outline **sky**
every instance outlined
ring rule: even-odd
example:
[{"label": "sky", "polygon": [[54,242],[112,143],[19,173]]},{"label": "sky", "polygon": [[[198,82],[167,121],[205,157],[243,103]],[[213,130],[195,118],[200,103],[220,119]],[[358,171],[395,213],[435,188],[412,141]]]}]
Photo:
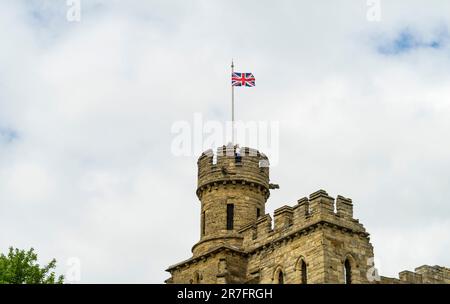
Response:
[{"label": "sky", "polygon": [[[322,188],[335,198],[338,194],[354,199],[354,215],[368,229],[374,249],[376,266],[382,276],[397,276],[398,272],[425,264],[450,266],[450,140],[450,1],[351,0],[339,3],[330,1],[158,1],[81,0],[80,22],[67,20],[69,7],[65,0],[5,0],[0,3],[0,242],[0,251],[5,253],[8,247],[35,248],[42,263],[56,257],[60,274],[68,274],[76,263],[81,283],[161,283],[170,276],[165,268],[190,257],[192,245],[198,241],[200,232],[200,203],[195,195],[197,150],[187,156],[175,155],[171,149],[174,137],[171,127],[179,121],[192,125],[196,114],[205,120],[224,122],[230,118],[230,62],[233,57],[237,69],[255,74],[256,87],[236,89],[236,118],[242,121],[279,122],[279,136],[276,143],[278,161],[271,168],[271,182],[279,184],[281,189],[273,190],[265,211],[270,212],[286,204],[294,205],[298,199]],[[371,14],[374,2],[379,4],[376,19]]]}]

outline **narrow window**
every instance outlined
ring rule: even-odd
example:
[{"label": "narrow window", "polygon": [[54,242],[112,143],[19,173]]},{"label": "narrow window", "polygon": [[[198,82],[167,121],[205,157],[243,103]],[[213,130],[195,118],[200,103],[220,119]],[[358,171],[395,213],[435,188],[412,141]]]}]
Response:
[{"label": "narrow window", "polygon": [[234,212],[234,204],[227,204],[227,230],[233,230]]},{"label": "narrow window", "polygon": [[345,284],[350,284],[352,283],[351,270],[351,265],[348,259],[346,259],[344,264],[344,268]]},{"label": "narrow window", "polygon": [[284,284],[284,276],[282,271],[280,270],[278,274],[278,284]]},{"label": "narrow window", "polygon": [[203,211],[201,221],[202,221],[201,226],[202,224],[201,231],[202,235],[205,235],[205,229],[206,223],[205,224],[206,217],[205,219],[206,215],[206,213],[207,212]]},{"label": "narrow window", "polygon": [[303,259],[301,262],[301,283],[303,284],[307,284],[307,266],[305,261]]},{"label": "narrow window", "polygon": [[261,212],[260,208],[257,208],[256,212],[257,210],[256,214],[257,212],[257,218],[261,217],[260,216],[260,212]]}]

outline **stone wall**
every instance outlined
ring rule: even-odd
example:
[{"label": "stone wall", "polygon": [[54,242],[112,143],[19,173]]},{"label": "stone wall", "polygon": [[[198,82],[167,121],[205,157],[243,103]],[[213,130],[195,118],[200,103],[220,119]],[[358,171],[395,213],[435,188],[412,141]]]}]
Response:
[{"label": "stone wall", "polygon": [[[272,228],[272,217],[268,214],[261,216],[235,232],[228,232],[230,236],[235,237],[236,242],[224,241],[227,232],[222,231],[223,235],[215,240],[215,249],[208,246],[203,247],[202,251],[194,250],[194,262],[188,260],[184,267],[177,267],[186,270],[172,272],[173,282],[183,282],[197,273],[201,274],[203,278],[200,282],[209,283],[243,283],[247,282],[260,283],[277,283],[280,270],[283,274],[285,283],[301,283],[302,279],[301,261],[305,262],[307,273],[306,277],[308,283],[344,283],[344,263],[347,258],[351,263],[352,283],[368,283],[367,273],[370,266],[369,259],[373,257],[373,249],[369,239],[368,234],[358,220],[353,219],[352,201],[341,196],[335,200],[327,194],[323,189],[310,195],[309,199],[302,197],[294,207],[286,206],[277,209],[274,214],[274,224]],[[216,254],[208,253],[230,246],[234,249]],[[222,270],[213,265],[221,265]],[[196,245],[201,247],[202,241]]]},{"label": "stone wall", "polygon": [[[248,276],[254,273],[258,273],[261,283],[270,283],[276,281],[275,273],[281,269],[286,276],[286,283],[300,283],[298,262],[301,258],[306,262],[308,271],[308,282],[315,283],[323,283],[327,282],[344,283],[344,266],[345,259],[350,259],[352,272],[352,282],[357,283],[368,283],[367,273],[371,265],[370,260],[373,256],[373,249],[367,233],[362,225],[352,217],[352,202],[340,195],[336,201],[322,189],[310,195],[310,199],[304,198],[300,199],[295,207],[284,206],[275,210],[274,217],[275,224],[272,230],[272,218],[267,214],[253,224],[247,226],[239,231],[244,236],[243,245],[246,251],[250,252]],[[338,204],[335,212],[334,204]]]},{"label": "stone wall", "polygon": [[245,283],[247,279],[246,276],[247,262],[246,253],[224,246],[210,251],[199,257],[195,257],[170,267],[171,277],[166,283],[203,284],[203,283],[214,284],[237,283]]},{"label": "stone wall", "polygon": [[[373,266],[373,248],[368,234],[363,225],[353,217],[353,204],[351,199],[339,196],[335,199],[330,196],[322,189],[298,200],[294,206],[284,206],[275,210],[273,218],[265,212],[265,204],[270,194],[268,190],[278,188],[269,182],[268,158],[256,150],[234,146],[219,147],[216,156],[209,150],[202,154],[198,161],[198,180],[197,195],[201,203],[200,241],[192,247],[193,257],[168,268],[171,276],[166,283],[277,283],[305,283],[347,283],[381,283],[390,284],[413,283],[450,283],[450,269],[443,267],[426,265],[416,268],[415,272],[404,271],[399,274],[399,279],[383,277],[377,282]],[[227,227],[227,207],[230,203],[234,205],[233,220],[233,227]]]},{"label": "stone wall", "polygon": [[[230,245],[236,247],[241,247],[242,239],[238,232],[243,227],[256,221],[258,214],[265,214],[265,202],[269,196],[269,170],[267,157],[255,149],[244,148],[240,149],[236,146],[224,146],[219,148],[215,156],[212,150],[205,151],[198,161],[198,183],[197,194],[201,204],[200,240],[192,249],[194,256],[200,255],[220,245]],[[227,205],[234,205],[232,230],[227,228]]]},{"label": "stone wall", "polygon": [[323,232],[319,229],[297,237],[283,240],[284,241],[267,243],[259,248],[253,250],[249,257],[247,276],[250,278],[256,278],[255,282],[262,283],[278,283],[278,275],[281,270],[284,276],[284,283],[301,283],[302,274],[300,264],[303,259],[307,266],[307,271],[308,283],[320,283],[324,281],[324,253],[322,244]]},{"label": "stone wall", "polygon": [[450,284],[450,269],[448,268],[436,265],[434,266],[424,265],[416,268],[412,271],[405,270],[399,273],[399,279],[396,278],[382,277],[380,283],[385,284]]}]

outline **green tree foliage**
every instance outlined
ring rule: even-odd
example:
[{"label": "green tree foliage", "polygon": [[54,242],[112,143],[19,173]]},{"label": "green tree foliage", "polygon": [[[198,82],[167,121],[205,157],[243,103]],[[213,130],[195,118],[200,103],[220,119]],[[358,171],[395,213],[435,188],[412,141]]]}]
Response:
[{"label": "green tree foliage", "polygon": [[15,249],[10,246],[8,255],[0,254],[0,284],[63,284],[63,276],[56,277],[55,272],[51,271],[56,267],[56,260],[54,259],[48,264],[42,268],[37,262],[37,255],[32,247],[29,251]]}]

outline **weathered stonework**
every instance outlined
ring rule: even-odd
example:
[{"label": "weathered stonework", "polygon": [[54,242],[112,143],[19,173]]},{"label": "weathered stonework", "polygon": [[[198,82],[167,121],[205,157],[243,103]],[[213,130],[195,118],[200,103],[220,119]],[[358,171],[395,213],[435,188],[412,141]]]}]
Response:
[{"label": "weathered stonework", "polygon": [[329,196],[324,190],[319,190],[306,198],[299,199],[295,206],[284,206],[275,210],[272,226],[272,217],[265,213],[265,204],[270,194],[270,190],[278,186],[269,183],[269,162],[265,155],[256,150],[234,146],[223,146],[218,149],[216,157],[210,149],[203,153],[198,160],[198,187],[196,192],[201,204],[200,241],[192,247],[193,257],[168,268],[171,276],[166,283],[345,283],[449,283],[449,269],[437,266],[421,266],[414,272],[405,271],[400,273],[400,279],[382,277],[378,280],[373,267],[373,250],[368,233],[360,222],[353,218],[353,205],[351,200],[340,195],[335,199]]},{"label": "weathered stonework", "polygon": [[450,284],[450,269],[448,268],[436,265],[435,266],[423,265],[424,266],[417,267],[414,272],[405,270],[399,273],[399,279],[385,277],[381,277],[380,283],[387,284],[446,284]]}]

